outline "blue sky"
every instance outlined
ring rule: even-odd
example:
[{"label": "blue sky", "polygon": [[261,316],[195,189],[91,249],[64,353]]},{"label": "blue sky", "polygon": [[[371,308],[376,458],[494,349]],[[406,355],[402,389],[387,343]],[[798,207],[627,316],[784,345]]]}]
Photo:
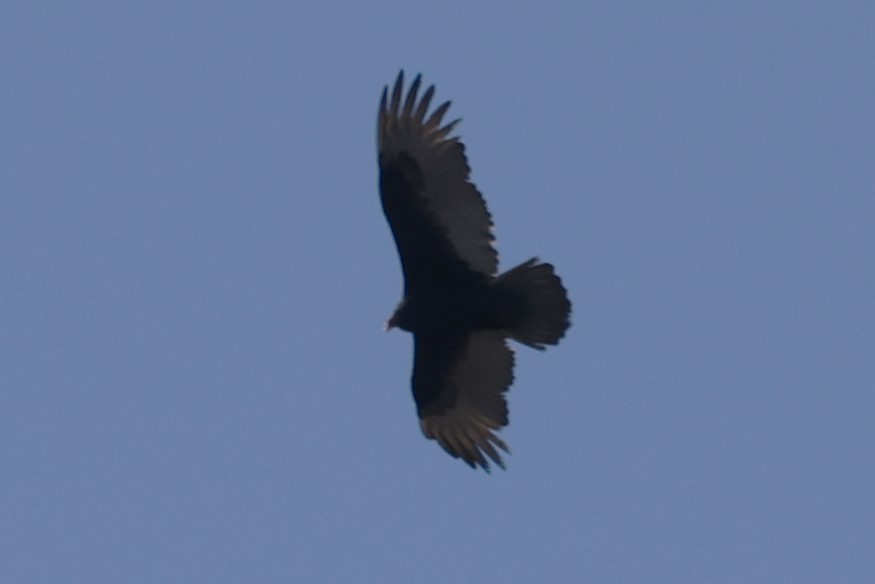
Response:
[{"label": "blue sky", "polygon": [[[601,3],[438,3],[124,2],[44,3],[11,1],[0,6],[0,576],[3,582],[797,582],[872,582],[875,577],[875,267],[875,67],[875,8],[868,2]],[[410,392],[411,338],[381,329],[400,296],[401,273],[376,190],[375,118],[380,91],[403,68],[437,85],[437,99],[452,99],[477,183],[493,212],[503,268],[537,255],[555,264],[574,301],[573,327],[561,345],[540,354],[520,347],[507,438],[513,451],[507,472],[475,473],[421,437]]]}]

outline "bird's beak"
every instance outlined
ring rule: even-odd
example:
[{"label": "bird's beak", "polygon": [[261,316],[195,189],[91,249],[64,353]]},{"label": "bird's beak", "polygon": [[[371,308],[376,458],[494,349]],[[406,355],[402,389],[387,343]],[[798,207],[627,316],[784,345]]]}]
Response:
[{"label": "bird's beak", "polygon": [[399,304],[386,323],[384,327],[384,331],[387,332],[394,328],[400,328],[401,319],[406,300],[402,300]]}]

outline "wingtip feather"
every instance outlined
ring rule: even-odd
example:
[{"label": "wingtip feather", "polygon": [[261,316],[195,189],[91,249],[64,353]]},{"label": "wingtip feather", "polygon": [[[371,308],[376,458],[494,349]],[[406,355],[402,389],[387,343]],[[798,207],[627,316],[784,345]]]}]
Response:
[{"label": "wingtip feather", "polygon": [[400,70],[393,89],[390,108],[393,116],[397,116],[399,112],[403,88],[404,74],[403,70]]},{"label": "wingtip feather", "polygon": [[409,118],[413,111],[421,81],[421,74],[418,74],[415,78],[409,89],[406,97],[402,114],[403,118]]}]

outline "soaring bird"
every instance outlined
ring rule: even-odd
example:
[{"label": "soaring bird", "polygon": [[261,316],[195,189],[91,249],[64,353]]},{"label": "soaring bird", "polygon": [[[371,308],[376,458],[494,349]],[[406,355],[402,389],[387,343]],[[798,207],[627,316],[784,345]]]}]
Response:
[{"label": "soaring bird", "polygon": [[571,306],[566,291],[551,265],[534,258],[498,275],[498,256],[494,246],[493,223],[483,198],[471,180],[464,145],[453,132],[459,120],[443,123],[450,101],[429,112],[435,89],[432,84],[419,98],[421,76],[417,75],[404,96],[404,76],[401,70],[390,93],[385,86],[380,102],[377,129],[379,179],[382,207],[394,237],[404,276],[404,297],[386,324],[414,334],[412,389],[422,432],[455,458],[460,458],[473,468],[490,469],[490,460],[504,469],[500,451],[509,452],[507,445],[496,433],[509,423],[505,395],[513,380],[514,357],[507,338],[539,350],[558,343],[570,325]]}]

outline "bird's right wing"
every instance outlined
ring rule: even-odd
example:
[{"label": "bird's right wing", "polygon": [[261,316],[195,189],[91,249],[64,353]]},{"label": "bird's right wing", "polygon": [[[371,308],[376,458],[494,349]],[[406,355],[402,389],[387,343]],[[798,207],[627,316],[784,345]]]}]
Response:
[{"label": "bird's right wing", "polygon": [[504,468],[498,449],[508,452],[506,443],[494,433],[508,423],[508,411],[504,395],[513,381],[513,352],[506,344],[504,335],[497,331],[484,331],[457,337],[442,335],[415,334],[413,390],[418,409],[422,431],[427,438],[435,440],[452,456],[464,460],[469,466],[489,469],[489,459]]}]

